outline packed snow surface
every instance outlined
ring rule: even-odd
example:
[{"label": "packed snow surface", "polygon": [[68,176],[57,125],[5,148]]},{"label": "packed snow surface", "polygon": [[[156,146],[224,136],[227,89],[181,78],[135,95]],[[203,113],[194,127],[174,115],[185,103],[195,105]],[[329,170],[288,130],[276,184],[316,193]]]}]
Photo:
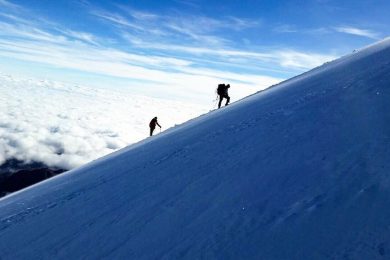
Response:
[{"label": "packed snow surface", "polygon": [[386,40],[358,52],[325,65],[217,111],[212,112],[69,172],[0,200],[0,253],[2,259],[31,259],[35,258],[56,259],[183,259],[389,259],[390,253],[390,40]]}]

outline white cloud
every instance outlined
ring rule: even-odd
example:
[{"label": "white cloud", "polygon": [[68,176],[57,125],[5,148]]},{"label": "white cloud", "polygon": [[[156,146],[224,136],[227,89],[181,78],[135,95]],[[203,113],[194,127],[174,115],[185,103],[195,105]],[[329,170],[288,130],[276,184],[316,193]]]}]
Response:
[{"label": "white cloud", "polygon": [[380,33],[372,31],[373,30],[362,29],[354,27],[348,26],[330,27],[308,28],[297,28],[293,25],[283,24],[285,25],[280,25],[275,27],[272,31],[279,33],[295,33],[308,34],[319,35],[328,34],[336,32],[348,34],[358,36],[365,37],[376,40],[380,39]]},{"label": "white cloud", "polygon": [[[221,80],[233,80],[232,75],[241,81],[246,82],[246,86],[251,88],[263,83],[256,82],[260,73],[253,70],[263,67],[276,71],[275,67],[279,66],[291,69],[300,70],[310,68],[314,65],[318,65],[335,57],[334,56],[298,52],[291,50],[273,50],[265,52],[259,52],[233,49],[223,46],[230,43],[225,39],[208,33],[224,28],[245,28],[259,26],[259,22],[233,17],[228,17],[221,20],[207,17],[186,17],[182,15],[169,17],[130,9],[126,9],[131,18],[114,13],[98,10],[91,11],[94,15],[120,26],[123,37],[131,42],[133,50],[125,51],[105,47],[105,39],[101,39],[90,33],[71,30],[52,24],[50,31],[39,27],[34,23],[24,19],[18,21],[11,17],[16,23],[0,22],[0,52],[0,56],[48,64],[53,66],[112,76],[151,82],[166,86],[171,85],[183,88],[190,82],[202,81],[207,84],[212,84]],[[152,31],[153,37],[162,37],[167,40],[166,34],[179,33],[199,42],[204,43],[199,46],[184,44],[180,45],[169,43],[163,40],[159,41],[151,41],[150,36],[140,35],[127,32],[122,28],[129,28],[141,33],[148,33]],[[235,65],[241,70],[246,67],[253,66],[252,72],[233,73]],[[219,69],[208,69],[210,63],[224,65]],[[151,31],[157,22],[165,30]],[[152,50],[157,50],[158,55],[147,54]],[[272,82],[281,80],[275,77]],[[247,80],[241,80],[245,76]]]},{"label": "white cloud", "polygon": [[157,115],[161,124],[165,129],[205,112],[207,108],[194,104],[153,98],[131,94],[125,91],[115,92],[105,89],[98,89],[81,86],[75,86],[57,82],[18,79],[0,74],[0,164],[8,159],[15,158],[26,162],[35,161],[42,162],[49,166],[56,166],[61,168],[70,169],[107,154],[140,140],[148,136],[148,124],[150,119]]},{"label": "white cloud", "polygon": [[61,35],[55,35],[35,27],[27,25],[14,25],[4,22],[0,22],[0,35],[7,37],[16,38],[15,42],[21,41],[22,42],[27,39],[27,40],[41,42],[45,42],[66,43],[66,38]]},{"label": "white cloud", "polygon": [[[193,38],[199,37],[200,42],[216,42],[210,47],[206,47],[210,44],[198,46],[170,44],[163,41],[150,43],[150,38],[121,31],[124,37],[130,41],[132,50],[128,51],[105,47],[105,39],[101,39],[89,33],[71,30],[52,24],[50,30],[39,27],[35,23],[24,20],[13,24],[5,22],[0,22],[0,56],[8,58],[47,64],[53,67],[69,69],[87,73],[103,75],[111,77],[131,80],[131,86],[140,94],[157,96],[185,101],[190,100],[195,103],[209,106],[211,100],[214,96],[215,86],[220,82],[232,83],[232,100],[236,100],[277,83],[284,79],[276,76],[267,76],[260,71],[266,71],[281,74],[283,68],[297,72],[314,67],[335,58],[334,56],[300,52],[292,50],[271,50],[260,52],[233,49],[221,46],[222,40],[206,33],[227,26],[220,21],[209,18],[203,18],[193,23],[180,17],[172,18],[159,17],[152,14],[133,11],[131,21],[119,15],[101,12],[96,15],[122,26],[140,31],[150,27],[143,27],[150,21],[165,21],[165,27],[180,25],[176,30]],[[251,21],[229,18],[231,23],[239,27],[259,26]],[[210,26],[210,29],[197,29]]]},{"label": "white cloud", "polygon": [[289,50],[285,50],[283,51],[278,51],[274,53],[275,57],[280,61],[280,65],[287,68],[297,68],[306,69],[313,68],[322,64],[329,61],[336,59],[336,56],[329,55],[325,55],[313,53],[305,53]]},{"label": "white cloud", "polygon": [[347,26],[343,27],[337,27],[334,29],[338,32],[354,35],[359,36],[365,37],[377,40],[380,38],[378,33],[374,32],[370,30],[363,29],[352,27]]},{"label": "white cloud", "polygon": [[155,14],[149,12],[141,11],[130,8],[126,6],[120,6],[121,9],[125,11],[135,19],[137,20],[150,21],[158,20],[159,18],[159,16]]},{"label": "white cloud", "polygon": [[299,32],[297,28],[293,25],[285,24],[284,25],[280,25],[275,27],[273,30],[274,32],[281,33],[294,33]]},{"label": "white cloud", "polygon": [[251,28],[260,26],[260,21],[253,20],[230,16],[217,19],[205,16],[196,16],[177,12],[169,16],[140,11],[127,7],[121,6],[120,9],[124,11],[124,15],[117,13],[110,12],[99,10],[90,10],[92,14],[108,22],[112,25],[121,27],[126,32],[130,31],[136,34],[144,34],[143,36],[150,37],[151,35],[158,36],[163,36],[165,40],[170,39],[172,41],[179,39],[182,41],[189,40],[208,45],[223,45],[229,42],[226,37],[216,35],[215,32],[224,30],[231,31],[240,31]]},{"label": "white cloud", "polygon": [[228,49],[218,48],[220,49],[174,45],[147,43],[134,41],[133,44],[137,44],[141,48],[157,49],[162,50],[169,51],[182,52],[194,55],[209,55],[214,57],[218,57],[222,59],[237,58],[242,59],[243,63],[251,64],[255,61],[260,61],[269,66],[274,63],[286,68],[295,69],[309,69],[335,59],[338,57],[334,55],[328,55],[316,53],[304,52],[286,49],[275,50],[271,50],[267,52],[259,52]]},{"label": "white cloud", "polygon": [[0,138],[0,164],[1,166],[4,162],[5,163],[6,160],[5,155],[5,144],[1,142],[3,141]]},{"label": "white cloud", "polygon": [[198,3],[194,3],[196,2],[192,0],[193,1],[187,0],[173,0],[178,3],[189,7],[198,9],[200,7]]},{"label": "white cloud", "polygon": [[229,23],[224,23],[226,26],[226,28],[231,28],[231,29],[239,31],[242,30],[249,28],[253,28],[258,27],[261,25],[261,21],[259,20],[253,20],[235,17],[230,17],[228,18],[232,21]]},{"label": "white cloud", "polygon": [[124,17],[118,14],[115,14],[103,11],[95,11],[91,13],[98,17],[114,23],[115,24],[127,27],[128,28],[129,28],[141,31],[145,31],[145,29],[143,27],[136,24],[130,21]]},{"label": "white cloud", "polygon": [[[249,90],[254,92],[260,84],[263,89],[268,82],[274,83],[281,80],[276,78],[259,82],[259,75],[247,73],[234,73],[227,71],[212,70],[197,66],[192,66],[194,62],[190,59],[175,58],[170,56],[140,55],[89,44],[87,41],[81,42],[70,40],[64,36],[55,35],[39,30],[31,33],[35,28],[24,25],[19,27],[0,22],[1,33],[8,36],[19,37],[16,41],[12,39],[0,39],[0,55],[11,58],[49,64],[58,67],[66,68],[112,76],[152,82],[159,86],[157,92],[164,94],[168,93],[180,96],[189,96],[196,88],[198,93],[207,93],[220,81],[234,80],[246,83],[241,87],[248,89],[242,91],[249,94]],[[230,51],[206,49],[195,49],[190,50],[197,52],[206,52],[211,55],[218,54],[221,60],[233,55],[240,55],[247,58],[245,53]],[[187,50],[186,48],[179,47],[174,51]],[[256,57],[263,56],[256,53]]]},{"label": "white cloud", "polygon": [[16,9],[20,9],[20,6],[17,5],[10,2],[6,0],[0,0],[0,6],[6,7],[7,8]]},{"label": "white cloud", "polygon": [[98,45],[98,38],[92,34],[84,32],[80,32],[71,30],[63,30],[62,33],[76,39],[89,43],[94,45]]}]

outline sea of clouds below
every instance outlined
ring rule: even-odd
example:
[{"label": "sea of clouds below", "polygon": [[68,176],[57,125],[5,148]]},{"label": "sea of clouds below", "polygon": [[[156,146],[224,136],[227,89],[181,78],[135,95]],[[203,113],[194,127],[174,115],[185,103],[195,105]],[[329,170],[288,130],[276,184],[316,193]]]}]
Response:
[{"label": "sea of clouds below", "polygon": [[78,86],[57,82],[15,78],[9,75],[0,74],[0,165],[10,159],[15,159],[25,162],[41,162],[50,167],[56,167],[68,170],[82,165],[90,161],[110,153],[147,137],[149,133],[148,124],[152,117],[158,116],[163,130],[190,119],[207,111],[205,106],[177,101],[160,99],[131,94],[127,91],[115,91],[107,89]]}]

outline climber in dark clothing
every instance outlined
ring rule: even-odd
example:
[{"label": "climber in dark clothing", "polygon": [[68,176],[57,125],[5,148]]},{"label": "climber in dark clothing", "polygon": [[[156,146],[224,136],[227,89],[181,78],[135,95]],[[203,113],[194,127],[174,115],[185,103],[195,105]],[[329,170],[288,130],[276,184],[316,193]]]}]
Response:
[{"label": "climber in dark clothing", "polygon": [[218,109],[219,107],[220,109],[223,98],[226,98],[226,102],[225,106],[229,104],[230,100],[230,98],[228,94],[228,89],[230,88],[230,84],[224,85],[226,84],[219,84],[217,89],[217,93],[219,96],[219,98]]},{"label": "climber in dark clothing", "polygon": [[153,134],[154,128],[155,130],[155,128],[157,124],[160,128],[161,130],[161,125],[158,123],[157,118],[158,117],[154,117],[150,122],[149,126],[150,128],[150,136],[154,135]]}]

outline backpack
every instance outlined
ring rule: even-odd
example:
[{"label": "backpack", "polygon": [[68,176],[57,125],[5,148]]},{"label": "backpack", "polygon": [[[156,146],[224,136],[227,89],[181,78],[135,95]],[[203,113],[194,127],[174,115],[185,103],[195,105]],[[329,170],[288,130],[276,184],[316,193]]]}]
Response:
[{"label": "backpack", "polygon": [[226,87],[225,84],[219,84],[217,88],[217,94],[219,95],[223,95],[225,92]]}]

